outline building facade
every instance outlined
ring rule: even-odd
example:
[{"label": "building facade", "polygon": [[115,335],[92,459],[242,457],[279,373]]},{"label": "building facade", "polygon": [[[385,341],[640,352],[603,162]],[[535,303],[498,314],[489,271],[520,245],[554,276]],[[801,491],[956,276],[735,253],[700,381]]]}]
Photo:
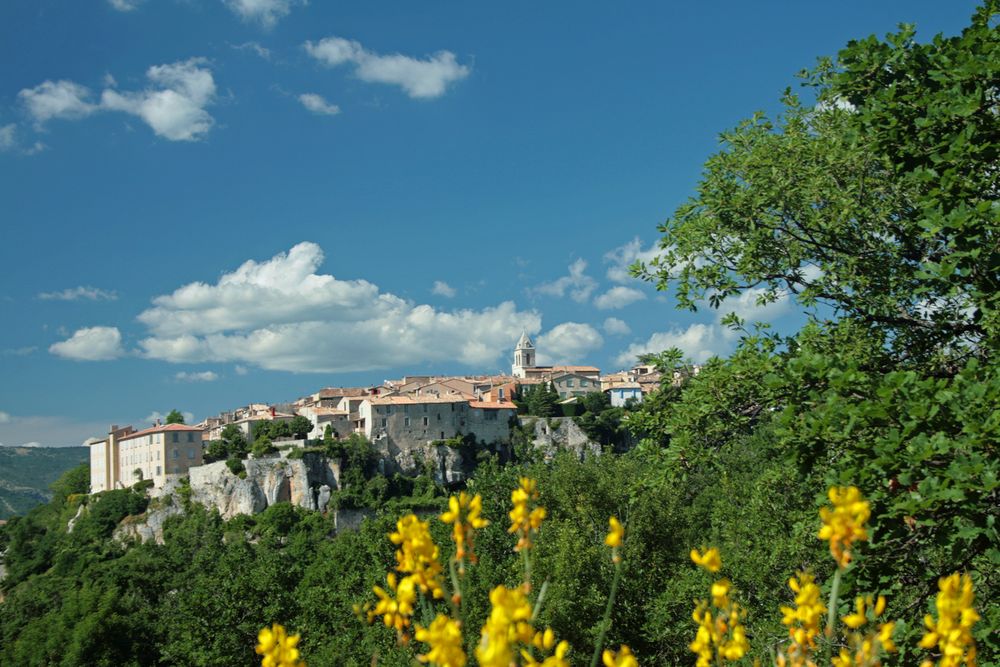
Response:
[{"label": "building facade", "polygon": [[141,431],[136,431],[130,426],[120,428],[116,425],[112,426],[106,439],[90,443],[91,493],[119,488],[124,488],[143,480],[152,480],[155,487],[160,487],[166,482],[168,475],[185,475],[190,467],[202,464],[202,430],[198,427],[179,424],[160,425]]}]

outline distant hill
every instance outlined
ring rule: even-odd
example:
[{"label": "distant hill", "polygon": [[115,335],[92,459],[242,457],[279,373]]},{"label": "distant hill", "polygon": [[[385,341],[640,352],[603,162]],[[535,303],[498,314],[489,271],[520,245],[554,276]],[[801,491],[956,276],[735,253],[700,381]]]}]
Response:
[{"label": "distant hill", "polygon": [[48,486],[69,469],[89,460],[88,448],[77,446],[59,448],[39,447],[8,447],[0,446],[0,519],[6,519],[15,515],[22,515],[37,505],[47,502],[52,497]]}]

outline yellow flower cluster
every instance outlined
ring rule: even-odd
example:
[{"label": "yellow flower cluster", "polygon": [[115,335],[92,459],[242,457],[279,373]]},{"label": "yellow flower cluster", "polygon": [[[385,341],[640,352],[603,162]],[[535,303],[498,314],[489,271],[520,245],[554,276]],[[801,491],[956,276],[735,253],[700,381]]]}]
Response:
[{"label": "yellow flower cluster", "polygon": [[395,598],[379,586],[372,587],[379,600],[374,609],[368,612],[368,621],[370,622],[376,617],[381,616],[385,625],[394,628],[401,635],[409,624],[409,620],[413,614],[416,597],[415,580],[412,576],[405,577],[398,582],[395,573],[387,573],[387,583],[390,591],[395,594]]},{"label": "yellow flower cluster", "polygon": [[609,531],[605,539],[605,545],[612,547],[612,562],[616,565],[621,562],[621,557],[618,551],[623,542],[624,534],[624,528],[617,518],[613,516],[609,518]]},{"label": "yellow flower cluster", "polygon": [[827,609],[820,599],[820,589],[814,582],[813,575],[802,572],[788,581],[789,588],[795,593],[795,608],[782,606],[783,624],[788,627],[791,643],[786,651],[778,655],[776,663],[780,667],[816,667],[816,663],[811,658],[813,652],[816,648],[815,638],[820,633],[820,623]]},{"label": "yellow flower cluster", "polygon": [[509,514],[511,525],[508,532],[517,534],[518,540],[515,551],[530,549],[532,545],[531,536],[537,532],[546,515],[545,507],[532,507],[531,505],[538,500],[539,496],[535,480],[522,476],[519,481],[519,487],[512,492],[511,497],[513,508]]},{"label": "yellow flower cluster", "polygon": [[[971,633],[972,626],[981,618],[973,607],[974,595],[971,577],[957,573],[939,579],[939,592],[936,598],[937,622],[930,614],[925,617],[926,632],[919,645],[926,649],[938,648],[941,654],[938,667],[958,667],[963,664],[974,667],[976,663],[976,649]],[[934,663],[929,660],[922,662],[921,667],[932,667]]]},{"label": "yellow flower cluster", "polygon": [[284,627],[279,624],[273,624],[271,628],[263,628],[258,635],[258,643],[255,650],[257,654],[262,656],[262,667],[306,667],[305,662],[298,659],[300,654],[297,645],[300,639],[298,634],[288,635]]},{"label": "yellow flower cluster", "polygon": [[[537,633],[531,624],[532,608],[522,588],[509,589],[502,585],[494,588],[490,594],[491,612],[482,629],[480,642],[474,651],[480,667],[509,667],[514,664],[519,653],[525,665],[541,665],[545,667],[569,667],[569,662],[564,658],[570,647],[564,640],[556,644],[554,634],[550,628]],[[541,662],[536,661],[531,652],[531,648],[552,653]]]},{"label": "yellow flower cluster", "polygon": [[461,622],[439,613],[427,629],[417,625],[415,636],[417,640],[426,644],[430,647],[428,652],[417,657],[422,662],[431,663],[440,667],[465,667],[467,660],[463,647],[463,640],[461,632]]},{"label": "yellow flower cluster", "polygon": [[482,505],[482,497],[478,494],[471,497],[463,490],[458,496],[452,495],[449,500],[449,509],[439,517],[442,522],[453,526],[452,533],[456,548],[455,560],[459,563],[460,570],[464,571],[464,564],[466,557],[474,565],[477,561],[473,545],[474,531],[486,527],[490,523],[481,517]]},{"label": "yellow flower cluster", "polygon": [[[711,606],[707,600],[697,601],[692,617],[698,627],[695,639],[688,647],[698,656],[695,667],[710,667],[713,663],[734,662],[743,658],[749,650],[749,644],[741,621],[742,611],[739,605],[730,599],[731,582],[724,578],[713,583],[711,589]],[[692,550],[691,557],[696,564],[713,573],[721,569],[721,561],[717,550],[713,548],[702,555],[696,550]]]},{"label": "yellow flower cluster", "polygon": [[886,603],[884,596],[879,596],[876,601],[870,596],[865,597],[857,597],[855,603],[855,612],[841,619],[844,624],[853,631],[848,634],[848,647],[842,647],[837,655],[832,658],[832,667],[877,667],[881,665],[881,652],[892,653],[897,650],[892,638],[896,622],[886,622],[866,633],[857,632],[870,621],[866,610],[872,609],[872,620],[876,620],[883,614]]},{"label": "yellow flower cluster", "polygon": [[617,653],[610,650],[604,650],[602,656],[602,662],[605,667],[639,667],[638,662],[627,645],[621,645],[620,649]]},{"label": "yellow flower cluster", "polygon": [[397,530],[389,535],[389,539],[399,547],[396,552],[397,571],[411,574],[414,582],[421,591],[439,599],[443,597],[441,582],[442,567],[439,558],[439,551],[430,534],[428,522],[420,520],[411,512],[397,521]]},{"label": "yellow flower cluster", "polygon": [[870,506],[856,487],[831,487],[827,493],[833,508],[824,507],[819,510],[823,525],[818,535],[819,538],[829,541],[831,554],[842,570],[850,564],[852,556],[851,547],[854,542],[867,540],[867,531],[865,525],[870,515]]}]

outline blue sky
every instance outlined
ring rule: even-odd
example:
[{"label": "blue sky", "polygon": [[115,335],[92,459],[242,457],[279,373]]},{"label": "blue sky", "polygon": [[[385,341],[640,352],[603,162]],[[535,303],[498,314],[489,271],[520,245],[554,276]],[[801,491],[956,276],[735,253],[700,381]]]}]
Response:
[{"label": "blue sky", "polygon": [[[0,247],[0,444],[71,445],[100,433],[112,422],[137,424],[175,407],[198,419],[241,404],[290,400],[329,385],[363,385],[407,374],[509,371],[512,345],[523,327],[533,334],[543,361],[592,363],[609,372],[627,365],[636,352],[677,344],[696,360],[732,349],[715,312],[676,312],[669,297],[624,275],[623,266],[652,252],[657,225],[691,194],[719,133],[757,110],[774,111],[783,88],[799,85],[793,74],[855,38],[892,31],[900,21],[917,23],[920,38],[960,31],[974,10],[974,2],[708,3],[501,3],[332,2],[281,0],[9,0],[0,5]],[[749,301],[731,306],[788,331],[803,319],[791,303],[754,313]]]}]

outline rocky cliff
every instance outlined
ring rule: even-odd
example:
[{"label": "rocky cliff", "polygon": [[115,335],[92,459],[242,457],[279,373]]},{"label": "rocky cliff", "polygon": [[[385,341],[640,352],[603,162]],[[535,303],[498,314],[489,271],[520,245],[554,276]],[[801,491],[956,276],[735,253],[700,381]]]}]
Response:
[{"label": "rocky cliff", "polygon": [[573,419],[568,417],[547,419],[534,417],[520,417],[521,427],[528,427],[532,434],[534,447],[542,453],[545,460],[551,459],[558,451],[565,450],[574,453],[581,461],[589,457],[601,455],[602,451],[600,445],[589,438],[580,428]]},{"label": "rocky cliff", "polygon": [[339,465],[319,454],[308,453],[301,459],[273,458],[250,459],[244,462],[246,473],[244,478],[231,472],[223,461],[192,468],[189,473],[192,500],[210,508],[215,506],[225,520],[240,514],[255,514],[278,502],[287,501],[305,509],[322,510],[326,508],[331,492],[339,487]]}]

